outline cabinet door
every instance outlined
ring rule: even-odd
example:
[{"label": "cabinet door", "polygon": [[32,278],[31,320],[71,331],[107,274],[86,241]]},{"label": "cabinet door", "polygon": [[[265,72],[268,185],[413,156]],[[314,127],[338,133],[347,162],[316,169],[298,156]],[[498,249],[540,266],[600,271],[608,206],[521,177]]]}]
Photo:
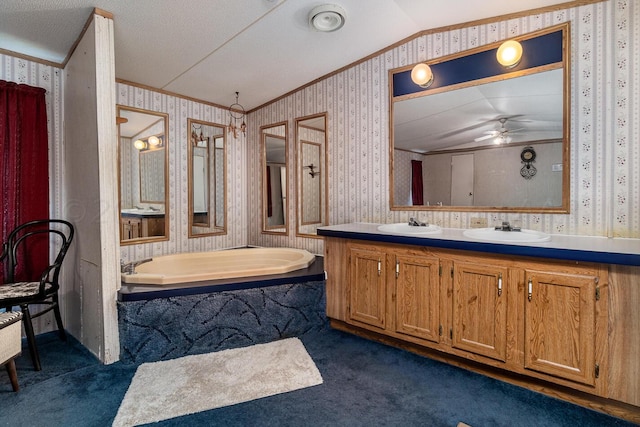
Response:
[{"label": "cabinet door", "polygon": [[165,221],[164,217],[160,217],[156,218],[147,218],[147,237],[156,236],[164,236],[165,232]]},{"label": "cabinet door", "polygon": [[121,239],[135,239],[141,237],[141,220],[138,218],[129,218],[125,217],[121,219]]},{"label": "cabinet door", "polygon": [[506,362],[507,324],[507,285],[508,269],[504,267],[471,263],[457,262],[454,266],[453,299],[453,318],[452,347]]},{"label": "cabinet door", "polygon": [[386,253],[375,249],[351,248],[350,253],[349,315],[350,319],[381,328],[385,328],[385,305],[386,301],[385,276],[385,267]]},{"label": "cabinet door", "polygon": [[596,277],[526,270],[525,277],[527,289],[527,300],[525,304],[525,368],[592,385],[595,380],[595,296]]},{"label": "cabinet door", "polygon": [[435,257],[421,257],[396,255],[396,270],[397,274],[396,283],[396,331],[402,333],[436,342],[439,342],[439,259]]}]

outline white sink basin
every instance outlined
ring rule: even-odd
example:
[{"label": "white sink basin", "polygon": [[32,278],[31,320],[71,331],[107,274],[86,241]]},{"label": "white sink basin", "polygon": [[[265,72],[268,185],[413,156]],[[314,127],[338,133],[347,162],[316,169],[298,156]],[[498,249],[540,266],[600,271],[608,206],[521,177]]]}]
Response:
[{"label": "white sink basin", "polygon": [[424,235],[441,234],[443,230],[439,226],[431,224],[426,226],[409,226],[408,223],[395,223],[393,224],[385,224],[378,227],[378,231],[407,235]]},{"label": "white sink basin", "polygon": [[497,242],[516,242],[529,243],[550,241],[551,236],[545,233],[533,230],[523,229],[520,231],[503,231],[492,228],[479,228],[475,229],[468,229],[463,232],[463,236],[473,239]]}]

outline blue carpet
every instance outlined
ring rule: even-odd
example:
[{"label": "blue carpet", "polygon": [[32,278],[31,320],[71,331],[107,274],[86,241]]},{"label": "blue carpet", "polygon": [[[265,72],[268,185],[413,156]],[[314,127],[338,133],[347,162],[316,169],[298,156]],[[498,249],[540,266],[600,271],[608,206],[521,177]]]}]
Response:
[{"label": "blue carpet", "polygon": [[[300,337],[321,373],[325,383],[315,387],[182,417],[155,424],[162,426],[455,426],[462,421],[474,427],[489,426],[632,426],[630,423],[467,371],[334,330],[325,329],[311,332]],[[5,370],[0,371],[0,426],[110,426],[138,365],[119,363],[103,366],[72,338],[66,343],[59,341],[54,333],[38,336],[44,370],[36,373],[31,366],[27,350],[17,361],[21,391],[13,394]]]}]

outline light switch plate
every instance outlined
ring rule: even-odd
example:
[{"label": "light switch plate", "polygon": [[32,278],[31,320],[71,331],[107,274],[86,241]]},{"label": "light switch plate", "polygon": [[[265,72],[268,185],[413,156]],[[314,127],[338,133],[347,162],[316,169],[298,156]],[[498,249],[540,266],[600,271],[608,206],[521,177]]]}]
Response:
[{"label": "light switch plate", "polygon": [[486,218],[471,218],[470,223],[470,227],[473,228],[486,228],[488,224],[488,222]]}]

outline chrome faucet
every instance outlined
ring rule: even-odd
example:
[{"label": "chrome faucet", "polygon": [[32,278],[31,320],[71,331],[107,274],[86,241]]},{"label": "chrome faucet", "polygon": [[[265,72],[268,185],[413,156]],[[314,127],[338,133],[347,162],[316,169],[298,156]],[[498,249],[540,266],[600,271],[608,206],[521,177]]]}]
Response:
[{"label": "chrome faucet", "polygon": [[513,231],[517,232],[521,231],[521,227],[513,226],[512,227],[508,221],[503,221],[501,226],[497,226],[496,225],[495,230],[506,231]]},{"label": "chrome faucet", "polygon": [[121,272],[123,274],[136,274],[135,269],[135,267],[141,264],[152,261],[154,259],[150,258],[146,259],[140,260],[127,263],[126,262],[125,264],[123,260],[120,260]]},{"label": "chrome faucet", "polygon": [[417,221],[415,218],[411,217],[409,219],[408,225],[411,226],[427,226],[428,224],[426,223]]}]

